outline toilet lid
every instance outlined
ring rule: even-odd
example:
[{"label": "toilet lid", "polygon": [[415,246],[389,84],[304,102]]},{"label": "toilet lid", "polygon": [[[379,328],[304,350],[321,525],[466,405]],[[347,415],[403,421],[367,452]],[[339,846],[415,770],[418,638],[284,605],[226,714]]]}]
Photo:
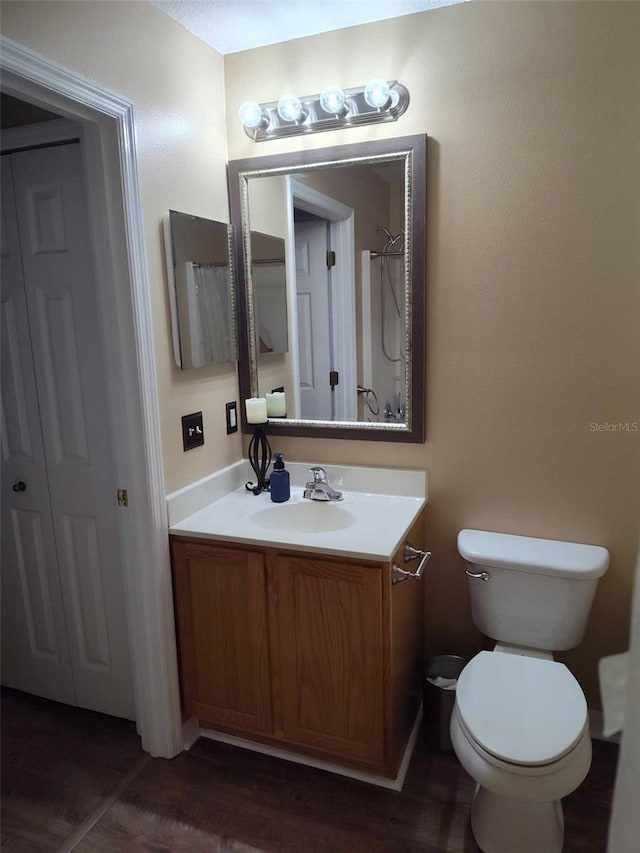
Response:
[{"label": "toilet lid", "polygon": [[499,652],[482,651],[472,659],[460,675],[456,691],[456,703],[461,717],[469,733],[479,745],[494,756],[507,762],[524,765],[544,765],[555,761],[571,750],[581,736],[587,721],[587,709],[585,697],[578,683],[564,664],[554,661]]}]

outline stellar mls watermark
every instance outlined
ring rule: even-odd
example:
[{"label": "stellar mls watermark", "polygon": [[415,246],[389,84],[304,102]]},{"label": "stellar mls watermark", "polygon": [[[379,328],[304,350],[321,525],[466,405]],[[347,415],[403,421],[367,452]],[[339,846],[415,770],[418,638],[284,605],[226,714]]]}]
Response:
[{"label": "stellar mls watermark", "polygon": [[588,425],[591,432],[605,432],[609,433],[614,432],[618,432],[637,433],[640,429],[638,422],[616,422],[612,423],[608,422],[592,422]]}]

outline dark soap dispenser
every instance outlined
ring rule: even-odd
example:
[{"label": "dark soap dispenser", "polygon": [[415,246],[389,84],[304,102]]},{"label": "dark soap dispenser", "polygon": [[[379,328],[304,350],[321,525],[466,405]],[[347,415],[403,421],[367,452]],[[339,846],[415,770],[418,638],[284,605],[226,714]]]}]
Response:
[{"label": "dark soap dispenser", "polygon": [[275,460],[272,473],[270,477],[270,488],[271,500],[275,502],[284,502],[290,499],[290,477],[289,473],[285,468],[282,453],[275,453]]}]

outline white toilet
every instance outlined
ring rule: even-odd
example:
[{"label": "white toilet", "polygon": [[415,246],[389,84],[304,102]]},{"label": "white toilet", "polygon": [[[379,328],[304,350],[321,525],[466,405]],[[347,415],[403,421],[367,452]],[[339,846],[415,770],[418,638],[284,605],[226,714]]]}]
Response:
[{"label": "white toilet", "polygon": [[591,763],[591,745],[585,696],[567,666],[553,660],[552,652],[573,648],[582,640],[598,580],[608,570],[609,552],[601,547],[465,529],[458,535],[458,550],[466,562],[474,623],[483,633],[497,642],[492,652],[482,651],[466,665],[458,681],[450,731],[457,758],[477,783],[470,821],[476,842],[485,853],[560,853],[563,841],[563,819],[561,799],[577,788],[586,776]]}]

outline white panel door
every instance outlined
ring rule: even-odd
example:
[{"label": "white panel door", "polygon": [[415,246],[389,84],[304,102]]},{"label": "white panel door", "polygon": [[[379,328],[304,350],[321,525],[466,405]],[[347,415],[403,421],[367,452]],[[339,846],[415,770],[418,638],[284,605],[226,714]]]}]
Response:
[{"label": "white panel door", "polygon": [[134,710],[117,514],[115,470],[112,456],[105,389],[105,368],[88,228],[80,145],[71,144],[11,155],[27,304],[55,539],[77,702],[80,706],[132,719]]},{"label": "white panel door", "polygon": [[74,705],[75,695],[57,561],[33,364],[11,169],[11,157],[2,155],[1,279],[0,310],[2,439],[1,481],[2,649],[2,681],[5,685]]},{"label": "white panel door", "polygon": [[331,370],[331,335],[329,278],[326,259],[327,243],[327,224],[323,221],[295,222],[296,283],[298,328],[300,392],[301,411],[300,418],[330,420],[333,416],[333,396],[329,381],[329,374]]}]

